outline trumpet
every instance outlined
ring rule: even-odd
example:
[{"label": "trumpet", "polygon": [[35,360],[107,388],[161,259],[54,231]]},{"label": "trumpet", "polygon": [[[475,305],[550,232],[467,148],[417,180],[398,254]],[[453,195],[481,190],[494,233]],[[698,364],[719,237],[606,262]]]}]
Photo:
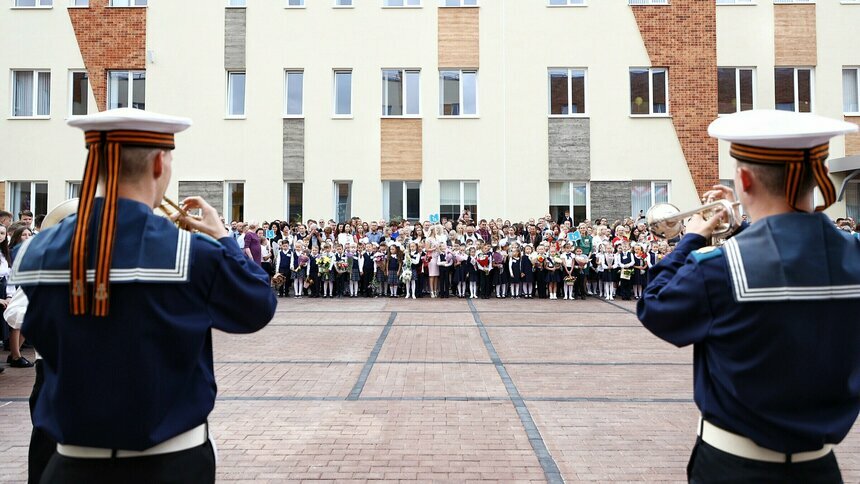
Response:
[{"label": "trumpet", "polygon": [[684,220],[695,214],[701,214],[706,220],[712,217],[715,211],[721,208],[725,209],[727,220],[717,225],[712,235],[712,243],[720,244],[740,227],[741,222],[736,215],[734,209],[739,206],[740,202],[730,202],[726,200],[718,200],[703,205],[695,209],[683,212],[677,207],[668,203],[658,203],[651,207],[646,214],[646,223],[651,234],[658,239],[671,239],[680,235],[684,228]]},{"label": "trumpet", "polygon": [[[60,203],[47,214],[42,224],[43,229],[55,225],[68,216],[77,212],[79,202],[79,198],[72,198]],[[178,212],[182,217],[199,218],[198,216],[190,214],[169,198],[165,196],[161,205],[156,208],[169,218],[173,215]],[[179,227],[179,221],[175,222]]]}]

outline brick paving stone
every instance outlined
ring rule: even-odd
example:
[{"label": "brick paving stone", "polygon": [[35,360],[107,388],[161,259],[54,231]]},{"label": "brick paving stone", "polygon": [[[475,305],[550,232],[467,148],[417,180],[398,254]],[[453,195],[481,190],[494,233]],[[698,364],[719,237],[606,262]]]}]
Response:
[{"label": "brick paving stone", "polygon": [[507,397],[504,385],[493,365],[411,363],[407,364],[393,364],[377,363],[371,372],[361,397]]},{"label": "brick paving stone", "polygon": [[601,398],[668,399],[686,399],[693,401],[693,366],[554,366],[535,364],[526,365],[507,365],[507,369],[523,397]]},{"label": "brick paving stone", "polygon": [[[220,398],[210,420],[219,451],[218,481],[231,483],[338,482],[545,482],[545,476],[521,421],[486,350],[466,300],[392,299],[295,300],[282,298],[272,325],[253,335],[237,336],[214,333],[214,346]],[[523,397],[543,441],[567,482],[683,482],[697,415],[694,403],[674,401],[691,397],[692,352],[661,342],[640,326],[633,313],[635,302],[504,300],[472,300],[510,377]],[[24,483],[30,426],[27,402],[35,371],[9,368],[0,377],[0,483]],[[836,451],[846,482],[860,482],[860,431],[856,426]],[[393,310],[399,312],[357,400],[347,400]]]},{"label": "brick paving stone", "polygon": [[491,362],[477,327],[473,322],[471,327],[393,327],[389,333],[387,338],[378,357],[380,361],[422,361],[435,362],[440,361],[451,362],[470,361]]}]

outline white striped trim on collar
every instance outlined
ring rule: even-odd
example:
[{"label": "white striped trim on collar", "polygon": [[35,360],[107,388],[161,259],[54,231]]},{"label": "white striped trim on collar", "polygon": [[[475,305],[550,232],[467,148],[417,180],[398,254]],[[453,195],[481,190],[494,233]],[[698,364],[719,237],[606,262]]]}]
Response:
[{"label": "white striped trim on collar", "polygon": [[[191,233],[184,230],[179,230],[174,267],[167,269],[135,268],[117,269],[110,269],[110,282],[187,282],[190,262]],[[42,283],[47,284],[55,284],[68,283],[70,275],[70,270],[54,270],[20,271],[20,266],[29,244],[34,238],[30,238],[21,247],[14,263],[10,283],[17,285],[26,285]],[[87,282],[94,282],[95,276],[95,270],[90,268],[87,272]]]},{"label": "white striped trim on collar", "polygon": [[799,300],[818,300],[847,299],[860,297],[860,285],[822,286],[813,286],[750,288],[748,282],[742,256],[736,239],[729,239],[724,246],[727,258],[736,302]]}]

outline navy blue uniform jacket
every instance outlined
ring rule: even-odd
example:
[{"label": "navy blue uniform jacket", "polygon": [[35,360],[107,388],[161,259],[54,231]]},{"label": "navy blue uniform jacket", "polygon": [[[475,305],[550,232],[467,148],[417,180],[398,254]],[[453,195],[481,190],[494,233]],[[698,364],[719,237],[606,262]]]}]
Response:
[{"label": "navy blue uniform jacket", "polygon": [[718,248],[705,248],[705,238],[694,234],[685,235],[673,252],[650,271],[648,285],[637,307],[639,320],[655,335],[677,346],[694,345],[695,400],[705,419],[718,426],[751,439],[761,446],[788,454],[818,449],[828,443],[840,443],[852,426],[860,408],[860,265],[860,242],[837,230],[825,214],[792,213],[767,217],[753,224]]},{"label": "navy blue uniform jacket", "polygon": [[[230,235],[218,241],[206,236],[178,230],[168,219],[154,215],[147,205],[121,198],[119,202],[117,235],[111,272],[109,317],[71,316],[69,312],[69,245],[77,218],[75,214],[30,240],[20,252],[12,275],[30,300],[22,331],[43,356],[44,382],[32,417],[35,425],[60,443],[105,448],[143,450],[204,423],[214,405],[216,394],[212,349],[212,328],[231,333],[251,333],[264,327],[273,317],[276,301],[261,267],[244,256]],[[100,216],[102,199],[97,199],[95,220]],[[95,227],[90,225],[91,245],[96,237]]]}]

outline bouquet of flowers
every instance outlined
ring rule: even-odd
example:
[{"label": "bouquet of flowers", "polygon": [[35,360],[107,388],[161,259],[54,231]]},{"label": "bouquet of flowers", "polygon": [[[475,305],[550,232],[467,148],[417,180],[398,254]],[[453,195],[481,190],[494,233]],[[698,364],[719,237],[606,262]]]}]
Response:
[{"label": "bouquet of flowers", "polygon": [[401,272],[400,277],[400,281],[407,284],[411,282],[413,276],[411,268],[407,267],[404,267]]},{"label": "bouquet of flowers", "polygon": [[333,265],[332,260],[329,256],[320,256],[317,261],[319,269],[319,273],[321,276],[329,274],[331,270]]},{"label": "bouquet of flowers", "polygon": [[478,269],[486,272],[490,272],[490,259],[488,255],[483,253],[479,253],[477,257],[477,263]]},{"label": "bouquet of flowers", "polygon": [[575,284],[576,278],[577,277],[569,275],[564,278],[564,284],[568,286],[572,286]]},{"label": "bouquet of flowers", "polygon": [[530,257],[531,260],[533,264],[539,267],[543,267],[542,266],[545,261],[546,257],[535,252]]},{"label": "bouquet of flowers", "polygon": [[557,256],[552,257],[553,263],[556,265],[561,265],[562,263],[562,259],[560,256],[556,255]]},{"label": "bouquet of flowers", "polygon": [[300,255],[298,259],[299,263],[297,267],[293,269],[294,272],[298,272],[302,270],[302,269],[308,265],[309,259],[306,255]]},{"label": "bouquet of flowers", "polygon": [[494,252],[492,256],[493,262],[494,267],[501,267],[503,264],[504,258],[504,254],[500,252]]},{"label": "bouquet of flowers", "polygon": [[575,256],[574,260],[576,264],[577,265],[581,268],[585,267],[588,263],[588,259],[586,256],[582,255],[577,255],[579,256]]},{"label": "bouquet of flowers", "polygon": [[466,254],[462,253],[457,253],[455,256],[455,260],[457,263],[461,263],[467,260],[468,256]]},{"label": "bouquet of flowers", "polygon": [[337,262],[335,267],[336,271],[340,274],[346,273],[350,271],[350,265],[347,261],[343,260]]}]

